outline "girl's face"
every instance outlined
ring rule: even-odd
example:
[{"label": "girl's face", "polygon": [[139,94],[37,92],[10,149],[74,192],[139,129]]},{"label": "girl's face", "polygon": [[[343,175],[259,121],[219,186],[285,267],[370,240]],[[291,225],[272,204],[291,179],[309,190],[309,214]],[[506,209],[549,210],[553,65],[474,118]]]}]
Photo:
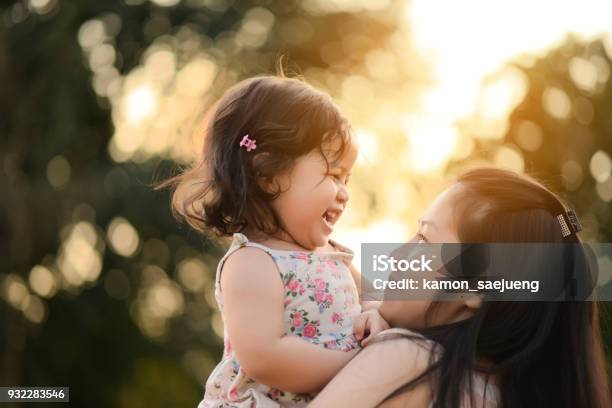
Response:
[{"label": "girl's face", "polygon": [[[339,141],[335,140],[323,148],[324,158],[318,150],[299,157],[289,174],[277,177],[276,181],[284,192],[271,204],[280,219],[285,230],[297,244],[309,250],[326,245],[336,223],[345,209],[349,199],[347,185],[351,170],[356,160],[358,151],[354,137],[342,158],[334,159],[334,152],[339,148]],[[329,170],[326,164],[326,157],[329,164]]]},{"label": "girl's face", "polygon": [[[475,296],[471,296],[465,300],[438,302],[428,317],[427,313],[433,301],[383,301],[379,309],[380,314],[393,327],[400,327],[417,329],[449,323],[469,318],[480,305],[480,299]],[[410,242],[429,243],[459,243],[453,210],[462,188],[460,184],[455,184],[438,196],[419,221],[419,229]]]}]

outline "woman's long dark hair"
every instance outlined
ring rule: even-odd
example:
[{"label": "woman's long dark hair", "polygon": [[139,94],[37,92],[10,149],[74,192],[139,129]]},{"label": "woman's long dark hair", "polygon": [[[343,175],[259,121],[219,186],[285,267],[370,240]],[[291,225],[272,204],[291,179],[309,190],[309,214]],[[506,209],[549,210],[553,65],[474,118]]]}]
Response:
[{"label": "woman's long dark hair", "polygon": [[[475,371],[494,376],[498,388],[499,402],[503,407],[607,408],[611,406],[605,362],[598,320],[597,306],[595,302],[484,302],[472,318],[455,323],[418,331],[440,346],[428,369],[419,377],[395,392],[390,397],[409,389],[426,379],[433,379],[434,408],[460,407],[467,390],[474,404],[470,374]],[[566,210],[557,196],[531,177],[496,168],[478,168],[465,173],[456,180],[461,186],[455,216],[459,241],[488,243],[505,242],[580,242],[575,235],[564,239],[556,216]],[[478,366],[479,361],[489,362],[488,366]]]}]

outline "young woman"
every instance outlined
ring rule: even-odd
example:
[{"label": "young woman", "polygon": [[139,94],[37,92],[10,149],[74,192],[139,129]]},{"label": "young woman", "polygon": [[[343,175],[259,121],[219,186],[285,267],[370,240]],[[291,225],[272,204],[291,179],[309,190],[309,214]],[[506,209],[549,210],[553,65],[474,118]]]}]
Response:
[{"label": "young woman", "polygon": [[[383,301],[378,312],[395,328],[381,333],[336,376],[308,407],[314,407],[460,407],[611,407],[598,321],[597,306],[595,302],[487,302],[475,296],[459,302]],[[447,190],[436,199],[421,221],[415,240],[434,243],[475,242],[493,243],[498,242],[580,242],[575,233],[565,237],[557,216],[567,211],[558,197],[532,178],[505,170],[481,168],[466,172]]]}]

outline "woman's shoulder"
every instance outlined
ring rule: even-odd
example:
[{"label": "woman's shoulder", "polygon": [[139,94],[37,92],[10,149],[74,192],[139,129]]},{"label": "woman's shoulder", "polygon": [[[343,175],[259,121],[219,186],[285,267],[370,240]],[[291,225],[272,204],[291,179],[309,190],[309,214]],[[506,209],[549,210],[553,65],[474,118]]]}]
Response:
[{"label": "woman's shoulder", "polygon": [[388,340],[400,339],[405,341],[400,343],[408,344],[410,348],[412,344],[417,345],[421,347],[426,346],[424,347],[430,348],[436,343],[416,331],[411,330],[404,328],[395,327],[380,332],[371,340],[376,342],[380,342]]},{"label": "woman's shoulder", "polygon": [[425,338],[424,336],[415,331],[409,329],[398,327],[394,327],[380,332],[379,335],[388,335],[395,334],[404,335],[410,337],[414,336],[415,337]]},{"label": "woman's shoulder", "polygon": [[390,367],[396,367],[399,373],[410,376],[416,372],[420,372],[426,369],[431,362],[432,353],[436,353],[436,343],[415,331],[401,328],[391,328],[378,333],[362,351],[373,361],[377,360]]},{"label": "woman's shoulder", "polygon": [[[313,407],[339,406],[377,406],[396,390],[416,379],[429,368],[429,352],[418,344],[422,339],[417,333],[402,329],[390,329],[380,333],[346,365],[316,398]],[[427,403],[430,399],[427,393],[422,393],[419,385],[419,393],[410,392],[410,406],[418,407],[425,406],[421,402]]]},{"label": "woman's shoulder", "polygon": [[399,328],[391,328],[378,333],[371,341],[361,352],[367,356],[366,358],[381,362],[388,366],[393,366],[397,365],[398,370],[410,375],[410,372],[420,371],[424,369],[429,365],[431,352],[435,343],[416,332],[407,329]]}]

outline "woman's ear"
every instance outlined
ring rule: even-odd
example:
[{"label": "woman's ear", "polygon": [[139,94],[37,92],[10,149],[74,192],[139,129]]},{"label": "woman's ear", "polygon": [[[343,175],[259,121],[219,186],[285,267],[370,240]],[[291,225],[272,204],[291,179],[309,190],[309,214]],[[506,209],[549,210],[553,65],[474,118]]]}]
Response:
[{"label": "woman's ear", "polygon": [[482,297],[478,295],[470,295],[469,297],[464,300],[464,305],[469,309],[474,312],[481,308],[482,301]]}]

